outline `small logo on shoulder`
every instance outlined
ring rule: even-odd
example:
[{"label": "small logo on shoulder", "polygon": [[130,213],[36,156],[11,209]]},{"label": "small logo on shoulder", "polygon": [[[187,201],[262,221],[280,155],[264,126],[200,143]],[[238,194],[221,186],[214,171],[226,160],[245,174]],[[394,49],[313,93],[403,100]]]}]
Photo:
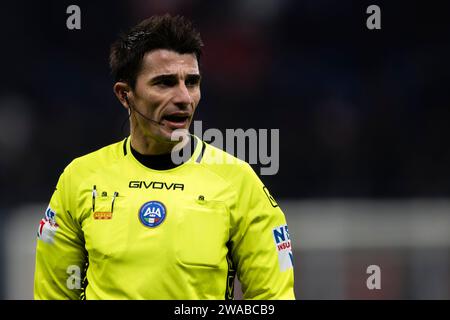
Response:
[{"label": "small logo on shoulder", "polygon": [[166,209],[163,203],[156,201],[149,201],[142,206],[139,211],[139,218],[142,224],[145,226],[153,228],[158,226],[165,220],[166,216]]},{"label": "small logo on shoulder", "polygon": [[278,205],[274,198],[271,196],[267,188],[264,185],[263,189],[264,193],[265,193],[269,200],[269,201],[273,207],[278,207]]}]

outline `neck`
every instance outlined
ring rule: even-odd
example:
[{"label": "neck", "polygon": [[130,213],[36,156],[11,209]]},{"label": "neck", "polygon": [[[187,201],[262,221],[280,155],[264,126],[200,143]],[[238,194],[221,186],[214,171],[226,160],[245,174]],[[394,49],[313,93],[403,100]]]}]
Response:
[{"label": "neck", "polygon": [[166,154],[170,153],[173,147],[177,143],[170,141],[160,141],[150,136],[144,134],[139,130],[133,130],[135,126],[131,126],[130,135],[130,141],[132,148],[138,152],[143,155],[157,155]]},{"label": "neck", "polygon": [[196,140],[190,137],[185,141],[187,142],[183,141],[184,146],[180,150],[177,145],[178,155],[182,158],[176,158],[175,160],[171,157],[174,155],[170,153],[158,154],[142,154],[139,152],[131,145],[131,152],[135,158],[137,160],[146,167],[157,170],[165,170],[174,168],[184,163],[189,160],[194,151],[196,147]]},{"label": "neck", "polygon": [[157,155],[166,154],[170,153],[174,145],[167,143],[162,143],[158,141],[154,140],[146,139],[139,139],[135,136],[131,134],[130,141],[131,145],[133,149],[144,155]]},{"label": "neck", "polygon": [[145,125],[139,122],[135,115],[135,113],[133,112],[130,119],[130,142],[133,149],[143,155],[158,155],[169,154],[174,150],[175,145],[177,150],[184,147],[190,139],[183,139],[180,144],[180,141],[172,141],[166,138],[158,137],[157,131],[161,134],[163,130],[159,127],[152,135],[146,134]]}]

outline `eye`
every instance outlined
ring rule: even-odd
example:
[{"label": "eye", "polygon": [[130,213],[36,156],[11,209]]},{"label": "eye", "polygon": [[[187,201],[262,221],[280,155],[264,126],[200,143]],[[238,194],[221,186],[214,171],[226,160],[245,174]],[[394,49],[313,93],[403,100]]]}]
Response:
[{"label": "eye", "polygon": [[185,82],[186,86],[190,86],[191,87],[199,85],[200,81],[200,77],[194,76],[190,77],[187,77],[186,81]]},{"label": "eye", "polygon": [[161,79],[155,82],[155,85],[163,87],[172,87],[176,85],[177,83],[176,79],[168,78],[163,78],[165,79]]}]

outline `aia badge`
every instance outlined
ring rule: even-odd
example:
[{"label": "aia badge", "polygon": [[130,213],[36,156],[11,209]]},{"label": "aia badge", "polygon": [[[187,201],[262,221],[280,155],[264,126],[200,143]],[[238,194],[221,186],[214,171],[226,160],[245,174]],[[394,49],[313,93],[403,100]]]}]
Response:
[{"label": "aia badge", "polygon": [[293,267],[293,257],[291,243],[290,239],[287,225],[283,225],[273,229],[273,235],[276,247],[278,254],[280,269],[280,271],[284,271],[288,269]]},{"label": "aia badge", "polygon": [[47,243],[53,243],[54,241],[54,237],[58,228],[59,228],[58,224],[56,222],[56,213],[49,207],[48,207],[45,213],[45,217],[40,221],[38,230],[37,235],[38,239],[39,239]]},{"label": "aia badge", "polygon": [[139,218],[142,224],[146,226],[151,228],[159,226],[166,218],[166,209],[163,203],[156,201],[149,201],[142,206],[139,211]]}]

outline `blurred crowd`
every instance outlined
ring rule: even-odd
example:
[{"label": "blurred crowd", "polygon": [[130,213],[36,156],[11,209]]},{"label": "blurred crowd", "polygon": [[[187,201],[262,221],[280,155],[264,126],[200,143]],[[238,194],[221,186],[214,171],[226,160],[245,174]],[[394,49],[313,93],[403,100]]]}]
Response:
[{"label": "blurred crowd", "polygon": [[[447,142],[450,137],[450,102],[448,90],[450,62],[449,28],[443,4],[427,4],[416,2],[381,3],[382,30],[366,29],[366,8],[370,3],[355,1],[234,0],[230,1],[180,0],[134,1],[38,1],[26,3],[4,2],[0,20],[2,73],[0,95],[0,197],[3,207],[31,201],[48,201],[63,169],[72,159],[124,138],[129,128],[121,126],[128,116],[113,95],[108,63],[109,47],[119,32],[152,15],[165,13],[182,14],[192,19],[202,35],[205,45],[201,68],[203,74],[202,97],[195,119],[204,121],[203,128],[257,128],[280,128],[280,169],[277,175],[261,177],[276,198],[318,198],[341,197],[376,198],[407,197],[450,197],[450,153]],[[71,3],[81,7],[81,30],[68,30],[66,9]]]}]

